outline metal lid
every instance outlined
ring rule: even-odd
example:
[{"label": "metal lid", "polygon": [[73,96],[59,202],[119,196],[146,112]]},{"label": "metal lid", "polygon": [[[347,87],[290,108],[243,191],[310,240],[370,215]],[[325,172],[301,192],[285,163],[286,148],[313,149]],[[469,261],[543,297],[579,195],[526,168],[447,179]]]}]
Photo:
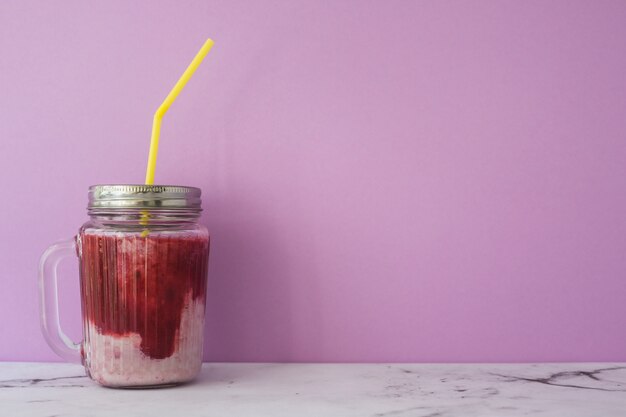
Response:
[{"label": "metal lid", "polygon": [[195,187],[163,185],[124,184],[116,185],[106,184],[108,185],[94,185],[89,187],[88,196],[88,210],[127,209],[141,209],[190,210],[201,211],[201,190]]}]

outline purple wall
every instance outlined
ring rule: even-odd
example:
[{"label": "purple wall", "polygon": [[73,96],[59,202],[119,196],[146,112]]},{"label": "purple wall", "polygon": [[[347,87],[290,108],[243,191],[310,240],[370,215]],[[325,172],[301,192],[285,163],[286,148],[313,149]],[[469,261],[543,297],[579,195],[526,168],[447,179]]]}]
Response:
[{"label": "purple wall", "polygon": [[[200,186],[204,190],[205,223],[212,232],[206,359],[229,361],[626,361],[626,1],[349,1],[284,1],[157,2],[50,2],[10,1],[0,3],[0,176],[2,183],[0,258],[0,360],[56,360],[39,333],[36,278],[37,259],[48,244],[71,235],[84,220],[88,184],[142,182],[153,112],[207,36],[215,38],[216,46],[164,120],[157,182]],[[62,288],[64,324],[74,336],[80,335],[76,264],[68,261]]]}]

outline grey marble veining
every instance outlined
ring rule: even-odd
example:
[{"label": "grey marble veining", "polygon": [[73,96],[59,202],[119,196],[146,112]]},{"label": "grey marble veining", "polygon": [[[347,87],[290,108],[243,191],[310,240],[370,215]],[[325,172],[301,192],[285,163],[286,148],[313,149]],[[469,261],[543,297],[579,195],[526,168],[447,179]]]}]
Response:
[{"label": "grey marble veining", "polygon": [[0,363],[0,417],[39,416],[43,417],[86,416],[235,416],[323,416],[410,417],[529,416],[561,416],[565,417],[626,416],[626,364],[305,364],[206,364],[196,383],[174,388],[151,390],[119,390],[102,388],[85,377],[81,367],[76,365],[28,363]]}]

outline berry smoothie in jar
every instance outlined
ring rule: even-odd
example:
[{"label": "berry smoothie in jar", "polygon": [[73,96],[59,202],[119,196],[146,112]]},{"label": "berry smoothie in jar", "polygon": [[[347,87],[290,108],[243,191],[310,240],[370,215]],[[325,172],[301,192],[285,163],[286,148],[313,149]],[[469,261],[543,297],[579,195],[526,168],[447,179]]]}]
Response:
[{"label": "berry smoothie in jar", "polygon": [[[192,187],[147,185],[100,185],[90,187],[88,212],[91,219],[81,227],[72,247],[79,258],[80,283],[84,341],[74,347],[90,378],[103,385],[111,387],[148,387],[178,384],[193,380],[199,373],[202,361],[204,320],[209,247],[209,235],[206,228],[197,223],[200,212],[200,190]],[[66,351],[66,356],[74,355]]]}]

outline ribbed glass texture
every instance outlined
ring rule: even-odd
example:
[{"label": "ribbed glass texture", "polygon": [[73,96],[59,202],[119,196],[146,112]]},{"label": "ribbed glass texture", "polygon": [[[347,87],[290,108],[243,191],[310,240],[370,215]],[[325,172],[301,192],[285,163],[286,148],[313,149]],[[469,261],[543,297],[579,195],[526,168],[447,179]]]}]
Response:
[{"label": "ribbed glass texture", "polygon": [[209,235],[204,227],[192,222],[154,229],[103,225],[92,221],[82,227],[77,237],[77,249],[79,253],[82,308],[84,331],[82,350],[83,362],[90,377],[103,385],[118,387],[136,387],[175,384],[189,381],[196,377],[201,367],[209,246]]}]

